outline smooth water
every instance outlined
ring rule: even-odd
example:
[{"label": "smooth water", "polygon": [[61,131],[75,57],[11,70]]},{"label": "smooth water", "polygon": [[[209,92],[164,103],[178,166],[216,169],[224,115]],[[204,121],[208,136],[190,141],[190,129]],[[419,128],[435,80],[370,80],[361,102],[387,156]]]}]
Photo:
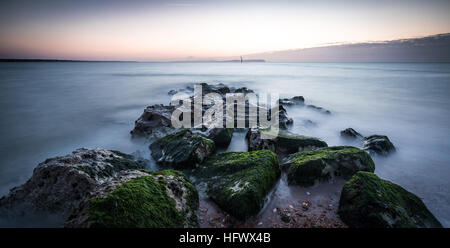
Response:
[{"label": "smooth water", "polygon": [[[277,92],[284,97],[303,95],[307,103],[323,107],[333,112],[330,116],[299,108],[288,108],[288,115],[294,118],[293,131],[306,135],[320,137],[330,145],[349,144],[339,138],[339,131],[351,126],[364,135],[379,134],[388,135],[398,152],[386,158],[375,157],[376,173],[381,177],[392,181],[419,195],[444,226],[450,226],[450,64],[414,63],[187,63],[41,63],[0,63],[0,195],[6,194],[11,187],[24,183],[31,175],[34,167],[49,157],[66,154],[80,147],[99,147],[131,153],[138,151],[142,156],[149,157],[148,144],[132,141],[129,132],[146,105],[169,102],[168,90],[182,88],[189,84],[204,82],[211,83],[223,83],[233,86],[245,86],[263,92]],[[241,133],[236,133],[229,150],[237,151],[247,149]],[[303,120],[312,120],[317,125],[304,125]]]}]

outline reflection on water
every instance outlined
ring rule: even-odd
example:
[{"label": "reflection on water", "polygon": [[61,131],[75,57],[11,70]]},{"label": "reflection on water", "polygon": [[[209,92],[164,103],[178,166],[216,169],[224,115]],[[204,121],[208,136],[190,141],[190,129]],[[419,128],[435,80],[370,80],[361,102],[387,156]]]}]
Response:
[{"label": "reflection on water", "polygon": [[[450,152],[450,97],[450,64],[392,63],[178,63],[0,63],[0,160],[0,195],[6,194],[9,188],[23,183],[31,174],[34,167],[48,157],[66,154],[80,147],[101,147],[131,153],[136,152],[150,159],[147,143],[130,140],[129,132],[146,105],[169,102],[168,90],[202,82],[244,86],[263,92],[278,92],[281,97],[305,96],[307,104],[313,104],[331,110],[333,115],[324,115],[308,109],[293,107],[287,108],[289,116],[294,118],[293,131],[304,135],[320,137],[330,145],[349,144],[339,138],[339,131],[351,126],[364,135],[379,134],[388,135],[398,152],[386,158],[375,157],[376,172],[380,177],[391,180],[422,197],[429,208],[446,227],[450,226]],[[228,151],[246,150],[245,133],[236,133]]]}]

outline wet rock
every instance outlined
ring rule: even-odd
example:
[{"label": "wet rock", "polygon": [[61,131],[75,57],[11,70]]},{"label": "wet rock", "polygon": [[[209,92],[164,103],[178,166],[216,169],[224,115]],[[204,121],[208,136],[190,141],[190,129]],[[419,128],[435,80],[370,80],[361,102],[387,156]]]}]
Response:
[{"label": "wet rock", "polygon": [[195,167],[201,163],[215,151],[215,146],[213,141],[198,135],[193,134],[191,130],[185,129],[183,130],[166,136],[157,140],[150,145],[151,155],[158,164],[176,167]]},{"label": "wet rock", "polygon": [[387,136],[379,135],[372,135],[364,138],[363,149],[371,153],[377,154],[380,155],[387,155],[395,151],[396,150],[394,146]]},{"label": "wet rock", "polygon": [[94,195],[98,195],[102,193],[102,188],[113,187],[117,183],[112,178],[121,178],[122,181],[140,174],[139,172],[124,174],[124,171],[132,171],[145,168],[146,162],[142,160],[136,160],[133,156],[116,151],[101,149],[91,149],[81,148],[68,155],[50,158],[41,163],[34,169],[33,174],[29,180],[22,185],[11,189],[10,193],[0,199],[0,217],[3,219],[20,219],[25,220],[31,216],[39,216],[44,219],[49,215],[57,217],[59,225],[63,225],[67,218],[72,215],[77,209]]},{"label": "wet rock", "polygon": [[178,91],[173,89],[171,90],[169,90],[168,95],[174,95],[178,93]]},{"label": "wet rock", "polygon": [[197,169],[193,172],[193,176],[197,179],[199,184],[206,184],[206,194],[222,209],[231,215],[241,220],[244,220],[257,214],[262,208],[269,191],[272,189],[280,175],[280,170],[278,161],[276,156],[272,151],[265,150],[250,152],[228,152],[217,154],[210,158]]},{"label": "wet rock", "polygon": [[280,218],[283,222],[287,223],[291,222],[291,216],[290,218],[289,214],[282,212],[280,212]]},{"label": "wet rock", "polygon": [[250,93],[254,93],[254,91],[250,89],[249,89],[246,87],[243,87],[239,88],[235,89],[234,88],[233,93],[242,93],[246,94]]},{"label": "wet rock", "polygon": [[443,227],[440,223],[426,207],[420,198],[397,185],[388,181],[381,179],[374,174],[369,172],[357,172],[344,186],[341,195],[338,212],[341,218],[349,227],[364,228],[406,228]]},{"label": "wet rock", "polygon": [[[268,131],[257,129],[249,129],[246,135],[247,142],[249,151],[268,149],[278,154],[290,154],[295,153],[301,151],[312,150],[324,147],[327,147],[327,144],[323,141],[317,138],[309,137],[296,134],[290,132],[285,130],[280,130],[278,134],[272,131]],[[274,137],[271,139],[265,139],[261,136],[264,135],[267,137]]]},{"label": "wet rock", "polygon": [[303,126],[308,127],[316,127],[317,125],[317,123],[311,120],[304,120],[302,121],[303,125]]},{"label": "wet rock", "polygon": [[233,136],[234,130],[233,128],[212,128],[200,133],[201,135],[214,141],[216,147],[220,147],[225,148],[230,144]]},{"label": "wet rock", "polygon": [[205,83],[201,83],[202,89],[202,94],[205,95],[209,93],[217,93],[224,96],[226,94],[231,92],[229,87],[221,83],[214,85]]},{"label": "wet rock", "polygon": [[285,158],[282,163],[282,167],[287,169],[287,178],[290,185],[312,186],[319,181],[328,181],[336,177],[341,177],[345,179],[349,178],[358,171],[366,171],[373,172],[375,168],[374,163],[369,154],[362,150],[351,146],[337,146],[333,147],[322,148],[312,151],[299,152],[291,155]]},{"label": "wet rock", "polygon": [[331,114],[331,111],[324,109],[324,108],[313,105],[307,105],[307,107],[311,109],[319,112],[325,114]]},{"label": "wet rock", "polygon": [[135,126],[131,133],[133,137],[145,137],[149,136],[158,132],[165,132],[172,131],[169,129],[173,129],[171,123],[171,118],[172,112],[175,110],[175,106],[165,106],[160,104],[150,106],[145,109],[143,114],[135,121]]},{"label": "wet rock", "polygon": [[288,98],[284,98],[279,100],[279,104],[286,106],[299,105],[304,105],[305,100],[303,96],[294,96],[296,97]]},{"label": "wet rock", "polygon": [[363,136],[352,128],[347,128],[347,129],[340,131],[340,133],[341,137],[351,139],[362,139],[363,137]]},{"label": "wet rock", "polygon": [[289,126],[293,124],[293,119],[288,116],[286,109],[281,105],[279,105],[279,128],[282,129],[287,129],[288,127]]},{"label": "wet rock", "polygon": [[199,204],[197,191],[182,172],[167,170],[165,171],[152,172],[140,171],[123,171],[117,176],[111,179],[106,185],[102,185],[93,192],[93,196],[87,201],[83,202],[79,209],[71,215],[66,223],[66,227],[120,228],[145,228],[194,227],[198,226],[197,217],[196,212]]}]

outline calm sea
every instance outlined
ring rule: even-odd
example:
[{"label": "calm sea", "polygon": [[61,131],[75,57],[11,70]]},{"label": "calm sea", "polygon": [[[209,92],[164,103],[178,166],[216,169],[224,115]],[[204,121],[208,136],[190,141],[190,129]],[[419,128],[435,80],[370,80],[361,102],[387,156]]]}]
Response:
[{"label": "calm sea", "polygon": [[[288,114],[294,118],[293,131],[301,134],[320,137],[330,145],[349,144],[339,138],[339,131],[351,126],[364,135],[379,134],[388,135],[399,151],[386,158],[375,157],[376,172],[380,177],[393,181],[421,197],[429,208],[446,227],[450,226],[450,64],[416,63],[184,63],[105,63],[94,62],[28,63],[0,63],[0,195],[6,194],[10,187],[22,184],[29,178],[37,164],[49,157],[66,154],[80,147],[115,149],[130,153],[136,153],[149,158],[148,144],[132,141],[129,132],[146,106],[158,103],[168,103],[170,98],[166,91],[197,83],[223,83],[233,86],[245,86],[263,92],[277,92],[285,98],[303,94],[307,103],[323,107],[333,112],[328,116],[298,108],[288,109]],[[247,150],[241,134],[236,134],[228,150]],[[310,119],[315,125],[305,124]]]}]

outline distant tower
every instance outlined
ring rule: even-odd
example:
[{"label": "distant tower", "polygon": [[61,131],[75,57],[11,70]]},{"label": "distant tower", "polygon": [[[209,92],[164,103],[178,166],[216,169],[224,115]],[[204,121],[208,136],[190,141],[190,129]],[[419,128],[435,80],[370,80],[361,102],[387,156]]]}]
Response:
[{"label": "distant tower", "polygon": [[243,59],[241,55],[240,58],[240,62],[243,63]]}]

